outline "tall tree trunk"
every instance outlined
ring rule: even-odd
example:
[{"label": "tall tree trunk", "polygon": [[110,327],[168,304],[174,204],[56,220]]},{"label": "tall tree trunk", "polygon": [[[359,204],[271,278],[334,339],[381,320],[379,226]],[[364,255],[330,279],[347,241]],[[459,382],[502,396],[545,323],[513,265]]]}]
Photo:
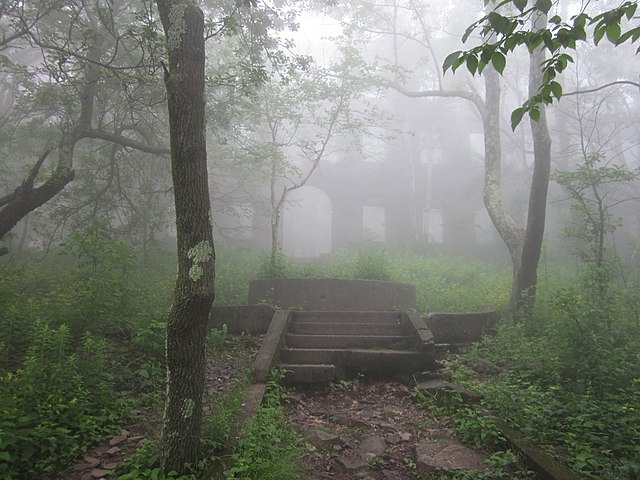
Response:
[{"label": "tall tree trunk", "polygon": [[511,258],[514,276],[519,269],[524,238],[524,231],[515,221],[502,200],[501,183],[501,153],[500,120],[501,91],[499,76],[493,67],[487,66],[484,72],[486,95],[484,107],[482,112],[485,152],[485,167],[484,190],[483,195],[485,206],[493,224],[506,245]]},{"label": "tall tree trunk", "polygon": [[[522,315],[526,318],[530,313],[535,303],[537,283],[537,271],[544,233],[546,214],[546,206],[550,173],[551,155],[551,140],[547,123],[545,107],[540,104],[540,118],[536,121],[530,120],[532,132],[534,155],[534,167],[529,199],[527,225],[520,264],[515,276],[511,297],[511,308],[514,316]],[[533,97],[537,94],[542,83],[542,73],[540,67],[545,58],[544,48],[538,48],[530,56],[529,97]],[[539,15],[534,20],[534,29],[540,29],[546,27],[546,16]]]},{"label": "tall tree trunk", "polygon": [[172,173],[176,213],[178,269],[173,302],[167,323],[166,341],[167,389],[162,431],[162,466],[165,471],[185,472],[185,464],[197,461],[202,419],[202,401],[204,389],[205,347],[209,312],[214,298],[214,251],[206,158],[204,102],[205,77],[204,14],[195,4],[184,1],[156,0],[167,40],[169,52],[169,69],[165,71],[165,83],[168,95]]}]

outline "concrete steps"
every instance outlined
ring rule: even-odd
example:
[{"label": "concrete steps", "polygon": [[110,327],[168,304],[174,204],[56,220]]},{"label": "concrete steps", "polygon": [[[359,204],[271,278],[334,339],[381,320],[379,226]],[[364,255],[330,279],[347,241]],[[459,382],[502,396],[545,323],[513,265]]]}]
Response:
[{"label": "concrete steps", "polygon": [[395,348],[404,348],[409,346],[411,340],[408,336],[382,335],[345,335],[337,334],[315,335],[287,334],[285,338],[285,345],[294,348]]},{"label": "concrete steps", "polygon": [[380,323],[357,323],[335,322],[329,322],[325,323],[317,322],[298,321],[293,323],[289,329],[289,333],[293,334],[310,335],[322,335],[331,332],[335,335],[371,335],[378,336],[382,335],[391,336],[401,336],[406,335],[407,331],[406,326],[402,324]]},{"label": "concrete steps", "polygon": [[399,312],[314,312],[293,312],[284,337],[284,343],[280,353],[278,367],[288,371],[284,381],[291,383],[313,383],[326,382],[337,379],[347,373],[364,373],[389,374],[416,371],[421,369],[423,357],[419,347],[421,342],[417,332],[413,329],[406,315]]}]

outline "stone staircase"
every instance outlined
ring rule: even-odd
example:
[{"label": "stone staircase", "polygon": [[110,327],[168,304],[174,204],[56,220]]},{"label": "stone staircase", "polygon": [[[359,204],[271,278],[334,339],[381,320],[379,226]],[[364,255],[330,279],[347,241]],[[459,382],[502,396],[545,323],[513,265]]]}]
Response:
[{"label": "stone staircase", "polygon": [[385,311],[294,311],[288,323],[276,366],[286,371],[285,381],[289,383],[319,383],[349,377],[357,373],[368,373],[392,375],[394,373],[407,373],[421,370],[425,365],[424,345],[419,334],[406,313]]}]

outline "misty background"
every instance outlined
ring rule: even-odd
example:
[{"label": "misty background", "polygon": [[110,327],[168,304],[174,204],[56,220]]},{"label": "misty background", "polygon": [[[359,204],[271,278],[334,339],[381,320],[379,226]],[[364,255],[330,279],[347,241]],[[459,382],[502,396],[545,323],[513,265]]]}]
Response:
[{"label": "misty background", "polygon": [[[216,242],[266,251],[272,247],[271,216],[283,188],[297,187],[287,192],[277,230],[285,255],[301,259],[315,258],[364,243],[391,248],[402,247],[425,253],[443,252],[501,260],[509,257],[483,206],[484,145],[479,111],[468,96],[484,97],[482,80],[464,71],[441,73],[445,55],[478,41],[461,44],[461,35],[480,10],[473,2],[406,2],[375,5],[353,1],[348,9],[283,3],[252,18],[252,25],[238,35],[208,40],[208,153]],[[4,241],[15,256],[28,246],[45,250],[66,240],[70,234],[91,219],[99,219],[144,250],[154,241],[171,244],[174,230],[168,158],[87,139],[80,144],[73,183],[50,202],[24,218]],[[606,165],[621,165],[634,171],[638,166],[638,88],[623,84],[585,94],[566,95],[619,80],[637,78],[638,62],[632,46],[584,45],[579,46],[573,63],[563,75],[565,98],[547,110],[553,143],[553,170],[572,170],[589,155],[598,154]],[[24,178],[35,152],[43,151],[65,121],[64,114],[79,107],[73,97],[80,76],[60,72],[65,61],[32,42],[2,51],[8,60],[2,73],[1,111],[3,128],[0,189],[6,195]],[[167,140],[159,67],[131,49],[127,56],[139,59],[151,78],[109,76],[101,83],[94,114],[104,127],[119,129],[132,122],[131,136],[161,144]],[[524,121],[514,132],[509,129],[509,113],[527,99],[528,55],[513,54],[501,79],[502,196],[513,217],[524,222],[533,161],[529,128]],[[624,227],[615,232],[615,245],[623,259],[632,260],[638,243],[638,182],[631,182],[611,193],[611,201],[623,201],[614,212]],[[567,194],[552,181],[545,243],[556,251],[568,250],[561,232],[572,221]],[[251,57],[271,48],[256,32],[279,14],[279,21],[269,41],[286,46],[285,53],[259,71],[251,71]],[[241,87],[257,80],[251,75],[264,77],[250,93]],[[408,97],[402,91],[433,92],[433,96]],[[225,70],[236,76],[234,85],[225,84]],[[569,13],[575,5],[565,1],[560,8]],[[230,57],[233,51],[243,53],[239,61]],[[457,96],[442,97],[438,92],[451,92]]]}]

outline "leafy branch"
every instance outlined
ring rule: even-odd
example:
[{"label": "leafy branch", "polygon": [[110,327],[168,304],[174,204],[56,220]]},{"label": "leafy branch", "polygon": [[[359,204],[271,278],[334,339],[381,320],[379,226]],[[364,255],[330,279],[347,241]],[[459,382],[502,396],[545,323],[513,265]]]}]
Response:
[{"label": "leafy branch", "polygon": [[[640,37],[640,27],[638,26],[622,31],[633,18],[637,9],[637,0],[627,0],[617,7],[594,16],[583,11],[566,21],[557,14],[548,19],[548,27],[540,29],[533,29],[529,27],[531,19],[540,14],[548,15],[552,6],[552,0],[534,0],[530,5],[529,0],[502,0],[486,15],[469,26],[461,39],[464,43],[477,31],[485,39],[481,44],[466,51],[456,51],[448,55],[443,63],[443,73],[450,69],[453,72],[464,65],[472,75],[481,74],[486,67],[491,64],[501,75],[506,67],[507,56],[519,46],[526,46],[531,53],[538,48],[545,48],[551,56],[540,65],[543,75],[543,80],[537,94],[528,99],[523,105],[512,112],[511,119],[512,130],[516,128],[526,113],[536,122],[540,117],[540,105],[549,105],[563,96],[563,88],[557,77],[575,60],[566,50],[576,50],[578,43],[588,41],[590,29],[592,40],[596,46],[605,38],[611,43],[616,46],[629,42],[634,44]],[[515,7],[516,14],[502,14],[499,10],[515,10],[511,6]],[[486,5],[491,0],[485,0]]]}]

